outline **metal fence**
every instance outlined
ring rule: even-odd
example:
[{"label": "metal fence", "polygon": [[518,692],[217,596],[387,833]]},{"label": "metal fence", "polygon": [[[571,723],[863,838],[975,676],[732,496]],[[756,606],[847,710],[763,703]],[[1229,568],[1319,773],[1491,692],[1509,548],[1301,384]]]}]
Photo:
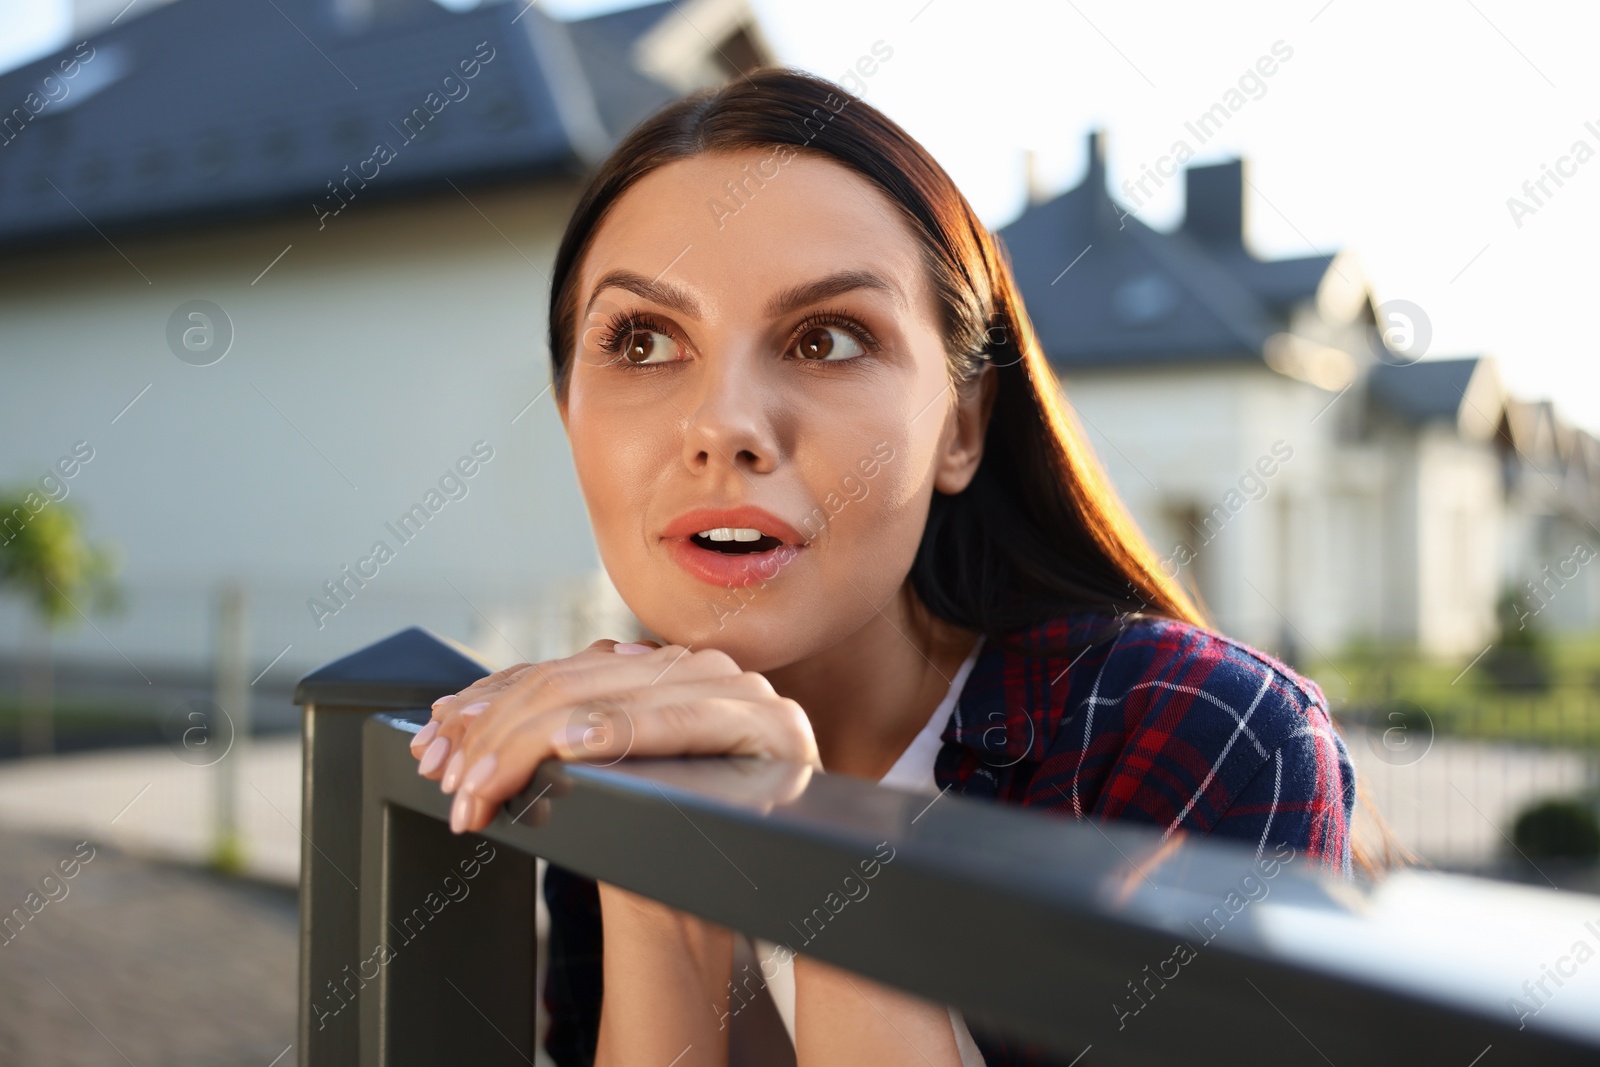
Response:
[{"label": "metal fence", "polygon": [[1430,711],[1404,699],[1373,707],[1336,707],[1334,713],[1349,746],[1356,773],[1399,842],[1427,862],[1449,869],[1545,882],[1548,876],[1566,888],[1585,886],[1600,890],[1600,865],[1556,859],[1534,863],[1523,857],[1515,840],[1517,818],[1539,803],[1557,799],[1580,802],[1600,813],[1600,689],[1585,685],[1521,697],[1496,695],[1494,700],[1466,700]]},{"label": "metal fence", "polygon": [[[536,856],[746,933],[788,943],[863,859],[891,850],[866,898],[825,916],[826,929],[803,942],[806,954],[961,1010],[972,1024],[1041,1042],[1084,1064],[1479,1063],[1593,1064],[1600,1056],[1600,963],[1550,984],[1548,964],[1581,940],[1600,941],[1595,898],[1427,872],[1401,872],[1376,885],[1341,883],[1235,843],[1159,835],[1141,827],[1086,823],[953,797],[929,798],[774,762],[739,759],[627,760],[609,768],[549,762],[481,835],[448,833],[448,798],[417,773],[407,745],[434,698],[460,689],[488,670],[466,651],[413,628],[309,674],[296,689],[305,727],[299,1054],[302,1065],[531,1064],[536,1055]],[[471,892],[441,896],[447,878],[467,884]]]}]

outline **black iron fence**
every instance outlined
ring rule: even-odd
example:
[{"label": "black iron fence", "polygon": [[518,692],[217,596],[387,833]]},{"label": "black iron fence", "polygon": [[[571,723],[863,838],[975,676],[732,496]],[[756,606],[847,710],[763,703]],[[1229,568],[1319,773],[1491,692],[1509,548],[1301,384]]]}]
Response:
[{"label": "black iron fence", "polygon": [[[548,763],[481,835],[448,833],[448,798],[417,773],[407,745],[433,701],[489,671],[467,652],[413,628],[309,674],[297,688],[305,729],[299,1052],[302,1065],[517,1064],[536,1060],[535,856],[959,1009],[971,1023],[1045,1043],[1079,1064],[1502,1064],[1600,1063],[1600,962],[1586,963],[1600,941],[1600,899],[1424,872],[1403,872],[1376,886],[1342,883],[1300,868],[1299,858],[1227,842],[1161,836],[1144,828],[1081,822],[947,796],[929,798],[776,762],[741,759],[626,760],[610,767]],[[1591,949],[1574,963],[1577,940]]]}]

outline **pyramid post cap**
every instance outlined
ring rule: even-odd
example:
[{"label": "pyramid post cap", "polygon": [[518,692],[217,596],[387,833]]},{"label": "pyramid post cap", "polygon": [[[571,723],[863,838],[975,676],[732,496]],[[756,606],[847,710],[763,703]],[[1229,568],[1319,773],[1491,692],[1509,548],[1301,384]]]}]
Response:
[{"label": "pyramid post cap", "polygon": [[440,696],[459,691],[494,670],[468,648],[415,625],[315,669],[298,679],[292,700],[301,707],[310,704],[394,708],[425,707]]}]

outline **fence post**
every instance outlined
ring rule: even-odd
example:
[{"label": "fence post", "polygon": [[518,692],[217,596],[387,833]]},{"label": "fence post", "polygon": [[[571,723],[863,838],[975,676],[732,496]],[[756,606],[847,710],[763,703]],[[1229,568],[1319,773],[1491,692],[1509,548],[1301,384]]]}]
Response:
[{"label": "fence post", "polygon": [[229,748],[225,757],[215,763],[213,773],[214,805],[212,863],[224,871],[236,871],[242,868],[244,860],[244,841],[238,825],[239,766],[246,755],[251,727],[248,678],[248,646],[244,590],[239,584],[229,582],[218,593],[215,635],[214,702],[230,723]]},{"label": "fence post", "polygon": [[372,712],[426,709],[437,697],[458,691],[491,671],[470,652],[414,626],[308,674],[298,681],[293,700],[303,708],[302,850],[299,919],[298,1057],[301,1067],[351,1067],[359,1062],[359,1012],[312,1008],[356,997],[346,973],[368,955],[361,950],[361,904],[358,887],[362,864],[362,727]]},{"label": "fence post", "polygon": [[[351,962],[360,984],[360,1067],[404,1067],[465,1062],[477,1067],[519,1067],[536,1059],[536,861],[531,853],[475,834],[453,835],[443,818],[449,801],[432,782],[418,778],[407,750],[384,744],[402,724],[408,741],[414,720],[384,715],[369,717],[364,728],[361,893],[361,958]],[[396,779],[428,793],[437,810],[427,815],[389,796]]]}]

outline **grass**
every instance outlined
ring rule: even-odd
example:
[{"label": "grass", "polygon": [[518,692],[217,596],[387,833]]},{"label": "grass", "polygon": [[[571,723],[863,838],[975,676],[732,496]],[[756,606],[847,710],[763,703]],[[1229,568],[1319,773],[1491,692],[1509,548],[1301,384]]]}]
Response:
[{"label": "grass", "polygon": [[1600,634],[1545,638],[1538,652],[1548,671],[1549,685],[1542,689],[1508,689],[1495,685],[1491,670],[1493,657],[1506,655],[1494,649],[1477,662],[1432,660],[1397,646],[1356,645],[1335,660],[1309,664],[1304,672],[1322,686],[1337,719],[1385,728],[1402,724],[1408,729],[1431,727],[1438,734],[1600,749]]}]

